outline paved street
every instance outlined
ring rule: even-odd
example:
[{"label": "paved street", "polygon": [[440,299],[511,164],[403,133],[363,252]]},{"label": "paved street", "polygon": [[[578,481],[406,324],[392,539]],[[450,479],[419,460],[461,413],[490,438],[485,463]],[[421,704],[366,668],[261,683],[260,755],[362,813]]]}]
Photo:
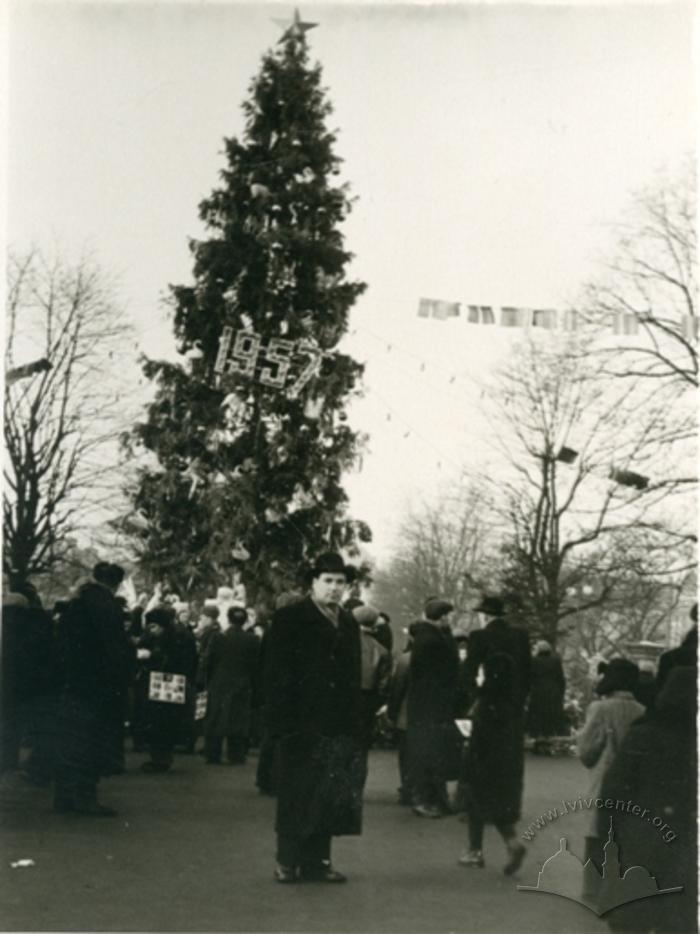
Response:
[{"label": "paved street", "polygon": [[[466,825],[456,817],[433,821],[421,819],[394,803],[397,781],[394,752],[377,751],[372,754],[363,836],[335,840],[334,863],[351,877],[347,886],[300,885],[283,887],[272,882],[274,801],[259,795],[254,787],[255,758],[243,767],[206,767],[200,756],[179,756],[172,774],[151,777],[137,771],[143,756],[129,755],[127,774],[102,782],[102,799],[120,809],[120,818],[109,820],[52,814],[49,791],[26,786],[17,778],[4,780],[2,791],[1,923],[4,931],[88,931],[385,932],[567,932],[573,934],[607,931],[607,926],[583,907],[556,896],[517,892],[516,883],[535,884],[538,864],[556,851],[560,835],[567,835],[571,849],[581,856],[584,815],[572,813],[540,831],[516,880],[503,877],[504,847],[494,830],[489,828],[485,842],[486,869],[466,870],[455,862],[466,841]],[[526,825],[546,809],[585,791],[586,771],[572,758],[540,759],[528,755],[524,815]],[[11,862],[32,858],[34,867],[11,869]]]}]

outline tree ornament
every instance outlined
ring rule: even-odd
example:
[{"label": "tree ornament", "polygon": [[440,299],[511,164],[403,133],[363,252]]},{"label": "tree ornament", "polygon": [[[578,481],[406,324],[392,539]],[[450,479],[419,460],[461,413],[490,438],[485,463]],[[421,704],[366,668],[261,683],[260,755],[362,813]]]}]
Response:
[{"label": "tree ornament", "polygon": [[304,409],[304,413],[305,417],[314,420],[319,419],[324,403],[324,399],[320,397],[316,397],[314,398],[309,398],[306,403]]},{"label": "tree ornament", "polygon": [[144,531],[150,529],[150,524],[147,518],[140,512],[135,512],[133,515],[128,517],[127,522],[128,525],[133,528]]},{"label": "tree ornament", "polygon": [[285,28],[283,35],[278,41],[278,45],[289,40],[300,40],[304,38],[306,32],[316,27],[318,23],[305,22],[301,20],[298,9],[295,10],[294,16],[291,24],[284,20],[273,18],[273,20],[276,24]]},{"label": "tree ornament", "polygon": [[233,558],[236,560],[244,562],[250,560],[250,553],[245,547],[242,543],[238,542],[233,548],[231,553]]}]

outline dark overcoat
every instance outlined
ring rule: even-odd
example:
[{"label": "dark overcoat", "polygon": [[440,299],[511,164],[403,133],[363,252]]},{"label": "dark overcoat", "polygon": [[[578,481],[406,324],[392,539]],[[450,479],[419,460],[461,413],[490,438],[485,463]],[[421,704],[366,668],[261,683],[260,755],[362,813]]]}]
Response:
[{"label": "dark overcoat", "polygon": [[240,627],[232,626],[224,632],[215,634],[210,642],[205,663],[208,688],[207,707],[207,734],[217,737],[247,736],[250,730],[253,687],[257,671],[260,640],[252,633],[243,631]]},{"label": "dark overcoat", "polygon": [[465,763],[465,783],[467,796],[486,823],[511,824],[519,820],[522,800],[524,768],[524,718],[521,706],[514,701],[512,694],[514,663],[512,657],[503,653],[493,653],[485,663],[486,679],[478,693],[472,716],[473,727]]},{"label": "dark overcoat", "polygon": [[337,628],[309,596],[299,602],[276,611],[266,637],[264,681],[266,727],[271,738],[278,741],[279,759],[279,779],[276,829],[279,834],[293,836],[356,834],[361,832],[362,759],[360,753],[361,725],[361,661],[359,627],[350,613],[340,609]]},{"label": "dark overcoat", "polygon": [[[140,647],[148,649],[151,653],[142,671],[142,689],[148,698],[150,672],[155,671],[191,676],[192,666],[191,647],[188,640],[173,625],[166,628],[163,633],[157,635],[147,631],[138,643]],[[146,731],[149,743],[154,746],[168,748],[176,744],[187,705],[149,700],[146,705]]]},{"label": "dark overcoat", "polygon": [[419,622],[413,626],[413,642],[408,677],[407,712],[407,749],[412,768],[421,771],[421,762],[429,763],[431,771],[442,781],[455,779],[458,775],[461,744],[460,735],[454,723],[460,706],[459,689],[459,661],[456,643],[449,629],[426,622]]},{"label": "dark overcoat", "polygon": [[471,689],[476,695],[476,681],[479,667],[485,663],[490,656],[503,653],[512,657],[514,665],[509,692],[512,702],[522,710],[530,688],[531,676],[531,658],[528,635],[525,630],[512,626],[503,618],[494,618],[485,628],[471,632],[468,637],[466,666],[467,678]]},{"label": "dark overcoat", "polygon": [[111,718],[123,715],[132,655],[129,642],[124,630],[122,610],[109,589],[92,581],[83,585],[62,616],[59,625],[59,640],[66,693],[95,708],[100,716]]},{"label": "dark overcoat", "polygon": [[531,685],[527,721],[527,732],[534,737],[559,735],[563,730],[563,704],[565,689],[565,679],[560,658],[552,654],[539,654],[532,660],[531,673]]},{"label": "dark overcoat", "polygon": [[[652,712],[638,719],[629,729],[602,783],[600,797],[616,802],[616,810],[602,809],[598,811],[598,836],[607,838],[612,816],[614,838],[619,847],[620,861],[624,871],[631,866],[642,866],[656,878],[659,889],[682,886],[683,892],[645,899],[621,906],[611,913],[609,923],[613,930],[636,932],[697,931],[697,805],[696,666],[673,667]],[[629,806],[648,809],[647,817],[626,810]],[[625,810],[617,810],[617,800],[624,802]]]}]

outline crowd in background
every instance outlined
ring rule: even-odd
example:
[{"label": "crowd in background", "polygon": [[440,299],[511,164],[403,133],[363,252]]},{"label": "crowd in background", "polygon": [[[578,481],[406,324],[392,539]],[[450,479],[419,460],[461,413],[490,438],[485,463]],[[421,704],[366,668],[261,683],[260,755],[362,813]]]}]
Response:
[{"label": "crowd in background", "polygon": [[[436,596],[427,597],[421,616],[405,628],[406,642],[396,653],[390,618],[357,598],[343,603],[358,627],[361,658],[360,784],[365,787],[371,746],[382,737],[397,748],[400,804],[410,806],[417,817],[433,819],[460,811],[468,825],[469,846],[459,860],[466,868],[482,868],[484,824],[495,824],[507,849],[506,874],[516,872],[527,852],[516,831],[522,799],[525,738],[530,736],[534,753],[553,753],[555,738],[574,734],[582,764],[590,770],[592,794],[641,799],[680,825],[695,827],[695,738],[697,619],[681,646],[662,655],[655,678],[628,659],[616,658],[599,667],[594,699],[579,730],[579,712],[566,707],[566,684],[561,661],[547,641],[530,644],[527,632],[508,623],[506,608],[498,597],[486,596],[476,610],[484,616],[485,626],[464,634],[451,625],[452,604]],[[125,573],[119,566],[102,561],[76,593],[47,611],[30,583],[10,589],[3,595],[1,771],[18,770],[28,782],[54,787],[54,810],[106,817],[116,813],[97,796],[100,779],[125,770],[125,744],[148,756],[139,766],[144,772],[161,773],[171,769],[175,753],[202,754],[208,766],[244,764],[251,746],[259,748],[256,782],[261,794],[275,795],[279,784],[279,751],[264,718],[267,623],[242,604],[229,605],[222,620],[220,607],[208,600],[197,613],[177,596],[158,589],[130,606],[118,595]],[[164,673],[183,687],[176,703],[153,692],[153,674]],[[605,829],[593,811],[587,838],[588,855],[599,861]],[[628,822],[620,831],[640,851],[639,827]],[[292,591],[277,598],[278,613],[304,597]],[[666,867],[664,849],[649,856],[649,865]],[[695,865],[694,841],[683,843],[685,858]]]}]

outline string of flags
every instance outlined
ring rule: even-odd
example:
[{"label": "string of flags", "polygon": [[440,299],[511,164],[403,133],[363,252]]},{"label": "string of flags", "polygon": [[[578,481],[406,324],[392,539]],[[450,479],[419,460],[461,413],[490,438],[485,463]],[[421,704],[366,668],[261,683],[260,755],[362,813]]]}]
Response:
[{"label": "string of flags", "polygon": [[[574,309],[542,309],[514,306],[498,306],[469,304],[464,306],[464,316],[469,324],[494,325],[509,328],[519,327],[552,330],[576,331],[590,321],[590,317]],[[606,324],[616,335],[633,336],[639,333],[640,325],[652,319],[648,316],[640,315],[633,312],[611,311],[605,315]],[[437,319],[443,321],[462,316],[462,303],[440,300],[420,298],[417,317]],[[686,341],[696,341],[700,335],[700,320],[696,315],[685,314],[680,317],[680,331]]]}]

